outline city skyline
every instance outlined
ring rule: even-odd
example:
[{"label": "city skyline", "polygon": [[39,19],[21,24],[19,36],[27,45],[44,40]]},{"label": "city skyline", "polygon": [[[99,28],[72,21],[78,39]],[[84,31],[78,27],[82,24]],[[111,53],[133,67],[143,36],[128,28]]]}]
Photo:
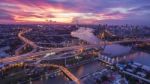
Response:
[{"label": "city skyline", "polygon": [[1,0],[0,7],[0,14],[1,12],[0,19],[0,23],[3,24],[14,23],[12,24],[25,23],[48,23],[52,22],[65,23],[77,23],[75,22],[90,24],[108,23],[109,24],[132,24],[145,25],[149,25],[149,18],[150,10],[149,12],[150,6],[150,1],[148,0],[123,0],[125,1],[119,0],[94,0],[96,1],[88,0],[12,0]]},{"label": "city skyline", "polygon": [[150,0],[0,0],[0,84],[150,84],[150,23]]}]

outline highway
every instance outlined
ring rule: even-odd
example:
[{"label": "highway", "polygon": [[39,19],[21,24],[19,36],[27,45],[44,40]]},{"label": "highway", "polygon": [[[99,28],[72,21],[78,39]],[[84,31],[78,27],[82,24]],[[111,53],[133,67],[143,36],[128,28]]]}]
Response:
[{"label": "highway", "polygon": [[33,42],[23,36],[24,34],[31,31],[33,29],[29,29],[27,30],[26,30],[19,32],[18,36],[20,39],[21,40],[27,44],[33,47],[34,48],[38,48],[40,46],[38,46]]},{"label": "highway", "polygon": [[[36,56],[43,55],[44,56],[46,53],[54,52],[57,53],[62,51],[67,51],[67,50],[77,50],[78,49],[81,48],[81,46],[72,46],[72,47],[55,48],[51,50],[45,50],[45,51],[35,52],[35,53],[27,53],[28,54],[18,55],[18,56],[13,56],[13,57],[6,57],[6,58],[3,58],[0,60],[0,62],[4,63],[19,62],[19,61],[25,61],[25,59],[32,58],[32,57],[36,57]],[[97,47],[96,45],[87,45],[87,46],[85,46],[85,48],[88,47],[88,48],[91,47],[92,48],[92,47]],[[83,47],[83,46],[82,47]]]},{"label": "highway", "polygon": [[27,46],[27,44],[23,44],[23,45],[16,49],[15,51],[15,55],[19,55],[20,53],[23,49],[23,48]]},{"label": "highway", "polygon": [[41,68],[48,67],[52,67],[60,69],[68,78],[75,82],[75,84],[80,84],[80,80],[75,76],[66,68],[62,66],[54,64],[31,64],[29,65],[25,65],[28,66],[41,67]]},{"label": "highway", "polygon": [[123,71],[123,73],[129,75],[138,79],[141,80],[146,81],[144,82],[150,83],[150,80],[144,78],[140,76],[135,75],[135,74],[127,72],[128,71]]},{"label": "highway", "polygon": [[[80,46],[80,45],[68,47],[59,48],[55,48],[50,50],[41,51],[32,53],[29,53],[21,55],[10,57],[8,57],[0,59],[0,62],[4,63],[8,63],[15,62],[24,61],[29,58],[35,57],[40,55],[44,55],[43,56],[47,53],[53,52],[57,53],[62,51],[73,50],[77,50],[81,48],[81,47],[88,48],[98,48],[102,46],[115,44],[129,42],[139,41],[144,42],[142,41],[146,42],[144,41],[149,42],[150,42],[150,39],[141,39],[139,40],[127,40],[121,41],[107,42],[102,42],[99,44],[88,45]],[[60,58],[61,60],[61,57]]]},{"label": "highway", "polygon": [[73,81],[77,84],[80,84],[80,80],[76,77],[66,68],[65,67],[53,64],[39,64],[35,66],[44,67],[53,67],[58,68],[65,74]]},{"label": "highway", "polygon": [[[27,29],[29,30],[25,30],[18,33],[18,36],[24,43],[29,45],[33,47],[33,50],[34,52],[26,53],[28,54],[18,55],[11,57],[2,58],[0,61],[0,62],[7,63],[13,62],[24,61],[27,59],[29,59],[31,57],[35,57],[40,55],[44,55],[43,56],[47,53],[53,52],[57,53],[63,51],[72,50],[76,50],[82,48],[80,47],[88,48],[92,48],[99,47],[107,45],[117,44],[121,43],[132,42],[140,41],[138,42],[150,42],[150,38],[146,39],[148,38],[144,39],[132,39],[128,40],[130,39],[125,39],[121,41],[106,42],[103,42],[105,41],[99,43],[99,44],[90,45],[80,46],[76,45],[78,46],[65,47],[61,48],[56,48],[49,50],[51,49],[43,51],[36,52],[35,53],[36,49],[44,48],[45,47],[41,47],[35,44],[35,43],[23,36],[24,34],[31,31],[33,29]],[[62,58],[61,56],[60,59]]]},{"label": "highway", "polygon": [[[77,50],[79,50],[81,48],[99,48],[103,46],[108,45],[123,43],[132,42],[138,42],[136,41],[143,42],[150,42],[150,38],[146,39],[148,38],[144,39],[127,39],[120,41],[106,42],[108,41],[104,42],[105,41],[98,43],[100,44],[81,45],[83,46],[78,45],[69,47],[58,48],[54,48],[50,50],[50,49],[48,50],[36,52],[30,52],[25,54],[13,56],[14,57],[8,57],[0,59],[0,63],[1,62],[4,64],[10,64],[19,62],[23,62],[28,61],[26,60],[34,57],[38,57],[41,56],[40,59],[41,60],[37,60],[34,65],[37,66],[41,66],[54,67],[58,68],[72,80],[77,84],[81,84],[80,83],[79,79],[74,76],[68,69],[62,66],[50,64],[40,64],[40,61],[48,57],[49,56],[44,56],[48,53],[53,53],[51,52],[58,53],[63,51],[74,50],[72,51]],[[27,33],[28,32],[32,30],[30,29],[28,30],[27,30],[19,32],[18,36],[24,43],[29,45],[33,47],[33,51],[37,49],[44,48],[37,45],[33,42],[23,36],[23,34]],[[57,57],[57,59],[61,59],[65,58],[60,55],[55,57]]]},{"label": "highway", "polygon": [[[8,57],[4,59],[1,59],[0,62],[4,63],[5,64],[12,64],[12,62],[16,63],[17,62],[24,62],[26,58],[27,60],[28,56],[29,58],[32,57],[39,56],[40,55],[44,55],[45,53],[52,52],[59,52],[63,50],[64,51],[65,50],[69,50],[67,49],[71,50],[70,49],[69,47],[61,49],[59,48],[51,50],[43,51],[35,53],[29,53],[25,54],[12,57]],[[37,61],[35,66],[44,66],[51,67],[49,66],[58,68],[72,80],[77,84],[81,84],[80,83],[79,79],[74,76],[68,69],[62,66],[55,65],[49,64],[39,64],[40,62],[39,61],[41,60],[39,60]],[[24,33],[31,31],[32,30],[26,30],[28,31],[20,32],[18,35],[18,37],[24,42],[26,43],[24,44],[27,44],[33,47],[34,49],[34,50],[38,48],[40,46],[38,46],[33,42],[29,40],[24,37],[23,36]],[[17,51],[21,49],[19,47],[19,49]],[[78,45],[77,48],[79,47]],[[24,45],[23,46],[24,48]]]}]

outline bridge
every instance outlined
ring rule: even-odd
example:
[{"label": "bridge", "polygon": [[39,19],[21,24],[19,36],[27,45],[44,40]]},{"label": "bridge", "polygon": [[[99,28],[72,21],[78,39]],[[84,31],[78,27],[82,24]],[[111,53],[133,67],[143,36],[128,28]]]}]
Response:
[{"label": "bridge", "polygon": [[57,36],[70,36],[70,34],[62,34],[60,35],[43,35],[46,36],[50,37]]},{"label": "bridge", "polygon": [[26,66],[30,66],[43,67],[41,68],[46,67],[50,67],[59,68],[69,79],[73,81],[77,84],[80,84],[80,80],[75,76],[66,68],[62,66],[54,64],[38,64],[34,65],[28,65]]},{"label": "bridge", "polygon": [[18,55],[22,53],[22,49],[23,50],[26,48],[27,44],[23,44],[23,45],[16,49],[15,51],[15,55]]},{"label": "bridge", "polygon": [[98,35],[99,38],[102,39],[109,37],[113,37],[117,35],[115,35],[109,31],[105,29],[106,30],[102,30],[104,31],[99,34]]},{"label": "bridge", "polygon": [[[11,65],[19,67],[25,66],[36,67],[42,67],[40,68],[48,67],[52,67],[60,69],[69,79],[73,81],[77,84],[80,84],[80,80],[75,76],[66,68],[62,66],[54,64],[23,64],[22,62],[19,64],[15,63],[17,64],[12,64],[9,66],[7,66],[7,69],[10,69],[11,67]],[[2,69],[0,69],[0,71],[6,70],[4,68]]]},{"label": "bridge", "polygon": [[27,30],[26,30],[19,32],[18,36],[20,39],[21,40],[27,44],[33,47],[34,48],[38,48],[40,46],[38,46],[33,42],[23,36],[24,34],[31,31],[33,29],[29,29]]},{"label": "bridge", "polygon": [[66,76],[77,84],[81,84],[80,83],[79,79],[72,74],[68,69],[62,66],[53,64],[40,64],[35,66],[42,67],[50,67],[59,68]]},{"label": "bridge", "polygon": [[[0,59],[0,62],[7,63],[12,62],[23,61],[24,59],[24,61],[29,58],[36,57],[40,55],[45,55],[47,53],[53,52],[57,53],[63,51],[72,50],[76,50],[82,48],[80,47],[89,48],[96,48],[97,46],[97,48],[105,45],[109,45],[121,43],[132,42],[140,41],[141,42],[150,42],[150,41],[149,37],[148,39],[141,39],[127,40],[120,41],[106,42],[102,42],[98,44],[88,45],[80,46],[80,45],[68,47],[59,48],[55,48],[50,50],[41,51],[33,53],[29,53],[16,56],[10,57],[8,57]],[[60,58],[61,60],[61,57]]]},{"label": "bridge", "polygon": [[[105,45],[109,45],[121,43],[134,42],[150,42],[150,38],[144,38],[142,39],[125,39],[121,41],[105,42],[100,42],[99,44],[85,45],[80,46],[80,45],[68,47],[58,48],[54,48],[50,50],[46,50],[33,53],[29,53],[20,55],[16,55],[12,57],[8,57],[0,59],[0,63],[1,62],[5,64],[9,64],[19,62],[23,62],[28,61],[26,60],[34,57],[37,57],[41,55],[45,55],[47,53],[53,52],[58,53],[63,51],[72,50],[77,50],[81,48],[81,47],[88,48],[98,48]],[[51,64],[38,64],[41,63],[37,61],[36,66],[34,63],[34,66],[45,67],[43,66],[50,67],[54,67],[58,68],[69,78],[75,82],[75,83],[80,84],[80,83],[79,79],[74,76],[68,69],[62,66]],[[24,37],[23,34],[32,30],[27,30],[25,31],[21,31],[18,35],[18,36],[22,41],[31,46],[35,49],[34,50],[38,48],[43,48],[37,45],[33,42]],[[58,57],[58,59],[61,59],[65,57],[63,57]],[[43,57],[41,58],[45,58],[47,57]]]}]

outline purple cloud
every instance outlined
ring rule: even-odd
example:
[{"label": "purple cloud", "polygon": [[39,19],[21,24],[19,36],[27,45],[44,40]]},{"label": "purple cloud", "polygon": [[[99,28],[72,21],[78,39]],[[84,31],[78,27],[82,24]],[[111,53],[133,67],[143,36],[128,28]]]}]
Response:
[{"label": "purple cloud", "polygon": [[[48,18],[56,18],[58,19],[54,19],[58,21],[60,17],[61,21],[64,19],[65,20],[67,20],[63,18],[68,16],[63,13],[70,14],[71,15],[67,15],[71,17],[69,20],[73,19],[77,17],[81,19],[81,21],[83,21],[82,18],[84,18],[84,20],[88,20],[90,19],[86,17],[91,17],[93,21],[96,22],[102,22],[102,21],[106,23],[116,23],[123,23],[125,24],[129,22],[137,23],[138,24],[148,23],[148,21],[150,22],[149,18],[150,10],[150,4],[149,6],[150,0],[12,0],[1,0],[0,7],[0,11],[1,15],[0,16],[1,22],[6,22],[12,20],[10,21],[16,20],[15,17],[24,17],[24,18],[22,19],[26,19],[25,17],[31,17],[27,20],[35,19],[42,20]],[[118,18],[108,20],[108,18],[103,20],[99,21],[99,18],[114,17],[116,16],[118,17],[119,16],[124,18]],[[95,16],[85,16],[90,13]],[[93,18],[93,17],[96,19],[94,21]],[[100,16],[101,15],[105,16],[104,17]],[[57,13],[55,16],[55,12]],[[65,15],[64,16],[64,17],[61,16]],[[99,13],[100,15],[98,16]],[[62,11],[62,15],[61,13]]]}]

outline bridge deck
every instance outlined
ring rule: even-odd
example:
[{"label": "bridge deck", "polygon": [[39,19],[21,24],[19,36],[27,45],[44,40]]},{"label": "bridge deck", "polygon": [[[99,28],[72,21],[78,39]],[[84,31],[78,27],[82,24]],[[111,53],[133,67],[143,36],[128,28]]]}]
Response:
[{"label": "bridge deck", "polygon": [[54,67],[58,68],[62,71],[73,81],[77,84],[81,84],[80,83],[79,79],[72,74],[68,69],[62,66],[57,65],[53,64],[40,64],[37,66],[43,67],[47,67],[45,66],[50,67]]}]

